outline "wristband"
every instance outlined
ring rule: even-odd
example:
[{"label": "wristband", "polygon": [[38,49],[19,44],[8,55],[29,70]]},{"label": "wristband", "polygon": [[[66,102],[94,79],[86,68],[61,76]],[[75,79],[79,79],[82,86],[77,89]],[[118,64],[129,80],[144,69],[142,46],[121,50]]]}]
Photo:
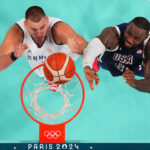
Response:
[{"label": "wristband", "polygon": [[101,54],[105,52],[105,47],[103,43],[102,43],[100,39],[96,38],[93,38],[89,43],[87,47],[87,49],[86,47],[83,51],[83,60],[82,58],[83,69],[85,66],[89,66],[92,70],[92,66],[96,57]]},{"label": "wristband", "polygon": [[12,51],[10,57],[12,61],[16,61],[14,60],[19,59],[14,55],[14,51],[13,53]]}]

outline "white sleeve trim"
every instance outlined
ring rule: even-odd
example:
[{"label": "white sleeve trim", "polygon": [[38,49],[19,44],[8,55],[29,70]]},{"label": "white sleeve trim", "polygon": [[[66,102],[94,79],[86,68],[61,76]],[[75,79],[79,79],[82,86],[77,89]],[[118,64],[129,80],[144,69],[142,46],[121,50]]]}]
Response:
[{"label": "white sleeve trim", "polygon": [[61,19],[53,17],[49,17],[49,23],[50,27],[52,27],[58,22],[63,21]]},{"label": "white sleeve trim", "polygon": [[20,20],[15,23],[18,24],[20,28],[24,31],[25,29],[24,23],[25,19],[24,18]]},{"label": "white sleeve trim", "polygon": [[144,39],[144,49],[145,47],[145,46],[150,38],[150,34],[145,41]]},{"label": "white sleeve trim", "polygon": [[114,26],[117,31],[117,32],[120,38],[121,34],[120,30],[118,26]]}]

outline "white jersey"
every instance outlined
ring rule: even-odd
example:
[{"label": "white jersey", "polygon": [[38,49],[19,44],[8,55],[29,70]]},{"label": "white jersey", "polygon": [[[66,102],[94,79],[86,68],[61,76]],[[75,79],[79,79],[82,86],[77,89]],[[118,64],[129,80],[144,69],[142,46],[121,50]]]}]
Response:
[{"label": "white jersey", "polygon": [[[24,18],[20,20],[16,23],[21,29],[22,30],[24,35],[23,39],[23,43],[27,44],[29,46],[29,50],[28,48],[24,53],[24,56],[28,59],[29,65],[33,68],[42,63],[43,63],[46,58],[50,55],[57,52],[63,52],[69,55],[74,60],[75,60],[81,55],[73,53],[72,53],[69,48],[68,45],[64,44],[60,45],[55,43],[51,32],[51,28],[57,23],[63,20],[57,18],[51,17],[49,17],[49,26],[50,30],[48,30],[46,38],[43,44],[39,47],[34,41],[27,29],[25,28],[24,23],[25,19]],[[44,77],[44,75],[42,67],[41,67],[36,71],[35,71],[40,77]]]}]

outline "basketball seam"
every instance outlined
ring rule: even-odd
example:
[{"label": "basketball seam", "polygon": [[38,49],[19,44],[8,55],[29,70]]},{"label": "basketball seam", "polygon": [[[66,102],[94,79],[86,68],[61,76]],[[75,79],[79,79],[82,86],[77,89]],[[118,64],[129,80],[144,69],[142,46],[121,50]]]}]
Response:
[{"label": "basketball seam", "polygon": [[62,77],[64,77],[64,80],[68,81],[73,77],[69,78],[64,75],[59,75],[61,76],[45,76],[48,77],[53,77],[53,80],[50,82],[52,82],[56,79],[54,78],[59,78],[61,79],[55,82],[62,81],[61,78]]},{"label": "basketball seam", "polygon": [[[45,60],[45,64],[48,70],[51,72],[54,71],[52,72],[57,72],[58,75],[58,72],[52,69],[49,65],[47,61],[48,60]],[[51,82],[55,81],[54,80],[54,76],[53,79]],[[48,77],[47,75],[46,77]]]},{"label": "basketball seam", "polygon": [[[70,72],[65,73],[64,72],[65,75],[69,74],[74,71],[74,68],[69,71]],[[65,72],[66,72],[67,66],[65,69]],[[70,59],[70,58],[69,57],[69,59]],[[68,59],[68,61],[69,61],[69,60]]]},{"label": "basketball seam", "polygon": [[[60,76],[65,76],[65,73],[64,75],[54,76],[55,75],[49,76],[45,76],[48,77],[60,77],[58,76],[62,77]],[[66,78],[68,78],[67,76]],[[70,73],[70,72],[69,71],[69,73]],[[68,73],[67,72],[67,74],[68,74]]]},{"label": "basketball seam", "polygon": [[65,76],[74,71],[74,68],[69,71],[70,72],[65,73],[67,68],[67,65],[70,59],[70,56],[66,55],[66,57],[63,65],[60,69],[59,71],[58,68],[59,70],[58,66],[57,57],[56,56],[54,57],[56,64],[56,68],[57,70],[52,69],[49,65],[47,61],[45,61],[45,64],[48,70],[51,72],[51,71],[56,72],[57,75],[54,76],[53,74],[52,76],[50,75],[46,77],[53,77],[53,80],[50,82],[54,82],[52,81],[57,82],[64,80],[68,81],[73,77],[70,78]]},{"label": "basketball seam", "polygon": [[[65,74],[65,70],[66,70],[69,60],[69,55],[66,55],[66,56],[63,66],[59,71],[59,72],[60,82],[61,81],[63,77],[63,80],[69,81],[71,78],[66,77]],[[61,74],[63,74],[60,72],[62,72],[62,70],[64,74],[63,75],[60,75]],[[63,70],[64,70],[64,71],[63,71]]]},{"label": "basketball seam", "polygon": [[70,71],[66,73],[64,74],[68,74],[74,71],[74,68],[70,70]]},{"label": "basketball seam", "polygon": [[57,71],[51,68],[51,66],[50,68],[48,63],[47,60],[45,60],[45,64],[47,68],[50,72],[53,71],[53,72],[57,72]]},{"label": "basketball seam", "polygon": [[[68,55],[66,55],[66,58],[64,62],[63,67],[59,71],[60,74],[62,74],[62,70],[65,75],[65,70],[67,67],[69,61],[69,56]],[[64,70],[64,71],[63,70]]]},{"label": "basketball seam", "polygon": [[55,54],[55,59],[56,65],[58,76],[57,76],[59,79],[60,82],[60,77],[58,68],[57,59],[57,58]]}]

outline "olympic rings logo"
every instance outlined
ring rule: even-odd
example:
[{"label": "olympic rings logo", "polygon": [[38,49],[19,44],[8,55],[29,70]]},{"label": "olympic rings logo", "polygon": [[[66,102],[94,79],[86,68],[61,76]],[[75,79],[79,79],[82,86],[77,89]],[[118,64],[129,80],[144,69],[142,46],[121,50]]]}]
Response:
[{"label": "olympic rings logo", "polygon": [[48,138],[49,139],[56,139],[61,136],[61,131],[57,130],[59,131],[46,131],[44,132],[44,136]]}]

